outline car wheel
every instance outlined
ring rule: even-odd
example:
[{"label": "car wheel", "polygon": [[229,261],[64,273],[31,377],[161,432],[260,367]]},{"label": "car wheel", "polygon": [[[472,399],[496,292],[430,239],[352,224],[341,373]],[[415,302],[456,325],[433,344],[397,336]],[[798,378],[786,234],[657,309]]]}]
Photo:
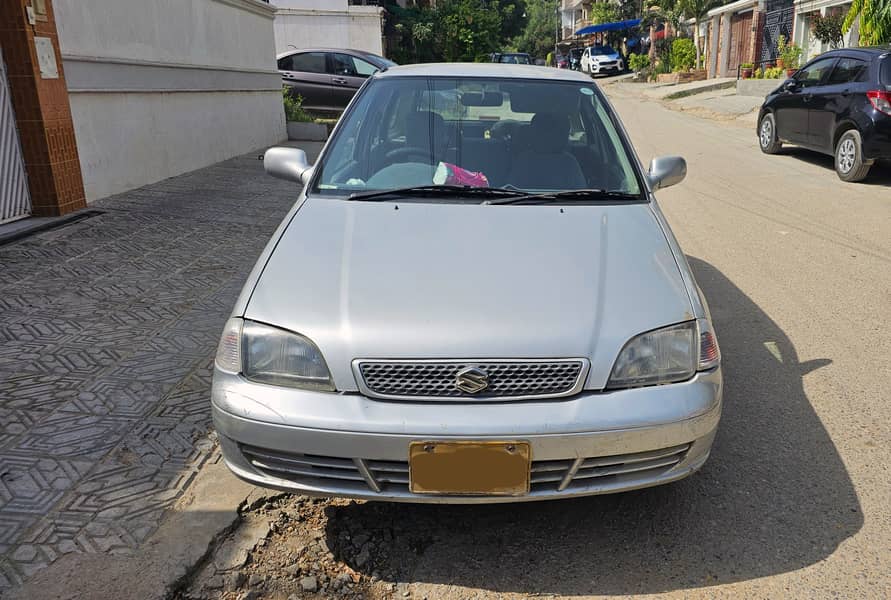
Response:
[{"label": "car wheel", "polygon": [[759,144],[761,151],[767,154],[776,154],[782,147],[782,143],[777,139],[775,118],[772,113],[768,113],[761,120],[758,130]]},{"label": "car wheel", "polygon": [[862,155],[862,147],[861,136],[857,130],[848,130],[838,140],[835,151],[835,169],[840,179],[847,182],[855,182],[860,181],[866,177],[872,165],[872,162],[864,162]]}]

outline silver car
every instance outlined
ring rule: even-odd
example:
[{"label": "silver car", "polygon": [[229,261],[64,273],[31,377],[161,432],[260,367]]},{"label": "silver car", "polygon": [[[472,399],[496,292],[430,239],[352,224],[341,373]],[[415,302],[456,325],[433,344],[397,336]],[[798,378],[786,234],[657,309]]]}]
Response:
[{"label": "silver car", "polygon": [[302,192],[255,265],[221,337],[213,381],[212,409],[226,462],[235,475],[258,485],[317,495],[396,501],[452,503],[525,501],[617,492],[676,481],[698,470],[708,458],[721,413],[722,379],[718,346],[704,298],[652,192],[683,180],[686,163],[679,157],[656,158],[644,172],[612,107],[588,76],[572,71],[496,64],[406,65],[374,74],[351,103],[314,166],[298,148],[272,148],[263,160],[269,173],[304,185]]}]

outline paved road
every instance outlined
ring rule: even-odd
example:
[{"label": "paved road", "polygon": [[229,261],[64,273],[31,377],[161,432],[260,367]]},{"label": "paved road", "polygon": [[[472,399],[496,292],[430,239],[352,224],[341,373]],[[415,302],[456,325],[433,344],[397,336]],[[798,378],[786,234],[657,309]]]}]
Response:
[{"label": "paved road", "polygon": [[541,594],[607,596],[663,593],[673,597],[890,597],[891,591],[891,404],[889,400],[891,337],[891,173],[881,173],[863,186],[839,182],[828,159],[800,152],[770,158],[759,153],[753,131],[734,124],[719,124],[626,96],[614,99],[642,157],[679,153],[689,160],[688,181],[659,195],[663,207],[709,299],[726,360],[725,414],[712,458],[700,474],[671,486],[614,496],[506,507],[438,507],[355,504],[328,508],[328,539],[360,523],[366,528],[406,527],[417,537],[418,553],[392,552],[385,567],[408,574],[414,597],[459,598]]}]

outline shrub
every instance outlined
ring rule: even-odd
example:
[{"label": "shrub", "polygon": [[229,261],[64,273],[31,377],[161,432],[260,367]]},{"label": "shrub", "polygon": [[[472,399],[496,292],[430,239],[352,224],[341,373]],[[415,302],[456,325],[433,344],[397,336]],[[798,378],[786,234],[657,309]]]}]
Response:
[{"label": "shrub", "polygon": [[313,122],[314,118],[306,112],[302,106],[303,98],[299,95],[291,95],[289,88],[283,88],[283,99],[286,121],[291,122]]},{"label": "shrub", "polygon": [[628,59],[630,68],[635,72],[641,72],[647,70],[650,66],[650,60],[648,54],[639,54],[631,53]]},{"label": "shrub", "polygon": [[764,78],[764,74],[763,69],[759,68],[754,71],[753,76],[756,79],[762,79]]},{"label": "shrub", "polygon": [[741,63],[740,66],[743,69],[750,69],[754,68],[754,63],[750,62],[745,62],[747,63]]},{"label": "shrub", "polygon": [[696,54],[695,47],[692,40],[688,38],[678,38],[673,41],[671,48],[671,65],[672,71],[686,71],[692,68],[695,63]]},{"label": "shrub", "polygon": [[816,12],[812,17],[811,25],[814,37],[825,44],[829,44],[832,49],[836,49],[842,46],[843,40],[843,25],[845,17],[842,13],[828,14],[825,17]]},{"label": "shrub", "polygon": [[778,67],[769,67],[764,70],[763,79],[779,79],[785,77],[785,69]]}]

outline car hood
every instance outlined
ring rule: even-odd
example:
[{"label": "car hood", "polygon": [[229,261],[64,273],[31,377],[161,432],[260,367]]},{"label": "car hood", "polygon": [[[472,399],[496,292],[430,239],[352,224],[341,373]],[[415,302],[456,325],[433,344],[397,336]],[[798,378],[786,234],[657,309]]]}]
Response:
[{"label": "car hood", "polygon": [[243,316],[300,333],[315,341],[325,357],[339,390],[356,390],[350,363],[356,358],[425,359],[565,358],[584,357],[592,361],[586,388],[603,389],[617,354],[628,339],[642,332],[692,318],[691,305],[675,259],[652,210],[645,203],[614,206],[508,206],[465,204],[366,202],[311,198],[300,208],[278,242],[256,284]]},{"label": "car hood", "polygon": [[596,61],[613,61],[619,59],[618,53],[612,54],[593,55],[593,59]]}]

